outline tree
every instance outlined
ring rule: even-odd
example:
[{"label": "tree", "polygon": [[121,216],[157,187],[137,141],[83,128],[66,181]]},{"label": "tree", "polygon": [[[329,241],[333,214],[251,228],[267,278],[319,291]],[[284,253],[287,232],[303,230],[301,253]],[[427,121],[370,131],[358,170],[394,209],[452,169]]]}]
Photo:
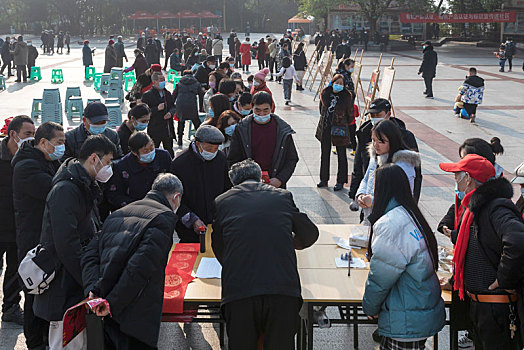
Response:
[{"label": "tree", "polygon": [[324,22],[325,29],[327,29],[328,22],[328,18],[329,10],[335,9],[338,5],[349,2],[346,0],[298,0],[299,7],[300,11],[308,15],[310,15],[318,19],[322,19]]}]

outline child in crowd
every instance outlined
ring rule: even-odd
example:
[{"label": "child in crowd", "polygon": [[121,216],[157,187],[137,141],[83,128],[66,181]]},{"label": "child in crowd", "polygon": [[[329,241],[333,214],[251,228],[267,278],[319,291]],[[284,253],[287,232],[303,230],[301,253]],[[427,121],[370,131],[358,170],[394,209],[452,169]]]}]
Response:
[{"label": "child in crowd", "polygon": [[294,78],[298,85],[299,80],[295,68],[293,64],[291,64],[291,59],[288,57],[284,57],[282,61],[282,67],[280,71],[276,76],[277,78],[282,76],[283,80],[283,84],[285,103],[287,105],[289,105],[291,101],[291,97],[293,82]]}]

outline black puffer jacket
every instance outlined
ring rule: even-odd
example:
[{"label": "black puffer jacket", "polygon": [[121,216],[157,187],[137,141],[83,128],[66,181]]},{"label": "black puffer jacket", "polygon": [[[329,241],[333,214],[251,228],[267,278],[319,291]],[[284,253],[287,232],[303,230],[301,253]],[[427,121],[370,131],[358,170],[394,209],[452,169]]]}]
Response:
[{"label": "black puffer jacket", "polygon": [[497,279],[501,289],[515,289],[520,288],[524,275],[524,222],[520,213],[511,199],[513,195],[513,188],[506,178],[498,178],[482,184],[472,196],[468,207],[474,215],[475,222],[478,226],[478,239],[491,265],[497,266]]},{"label": "black puffer jacket", "polygon": [[[0,219],[2,223],[0,227],[0,243],[14,243],[16,240],[16,234],[13,204],[12,172],[11,162],[12,156],[7,145],[9,138],[5,137],[0,143]],[[9,44],[4,43],[4,46]]]},{"label": "black puffer jacket", "polygon": [[84,299],[81,260],[85,248],[95,233],[95,226],[92,213],[95,201],[101,196],[100,188],[94,180],[77,160],[70,158],[63,163],[53,179],[53,186],[47,197],[40,241],[50,252],[55,257],[56,273],[54,280],[50,283],[50,288],[40,295],[36,295],[33,307],[36,316],[48,321],[61,321],[67,309]]},{"label": "black puffer jacket", "polygon": [[165,271],[169,252],[173,243],[173,235],[177,218],[165,196],[160,192],[152,190],[143,199],[130,204],[110,215],[106,220],[100,234],[94,238],[88,246],[82,260],[85,295],[91,291],[96,295],[104,298],[109,302],[113,320],[119,324],[122,332],[136,338],[152,347],[157,347],[163,302]]},{"label": "black puffer jacket", "polygon": [[429,45],[424,49],[423,54],[423,60],[419,69],[419,73],[422,73],[422,77],[436,77],[436,68],[438,61],[437,53],[434,50],[433,46]]},{"label": "black puffer jacket", "polygon": [[[354,199],[359,186],[369,165],[369,155],[367,151],[367,146],[371,141],[371,135],[373,126],[370,120],[361,125],[359,129],[356,133],[357,141],[358,141],[355,155],[353,171],[351,175],[351,181],[349,195],[350,198]],[[402,120],[393,117],[388,120],[395,122],[400,129],[403,137],[403,141],[409,149],[418,152],[418,146],[414,135],[406,129],[405,124]],[[420,197],[422,178],[421,167],[415,167],[416,175],[414,186],[414,197],[417,201]]]},{"label": "black puffer jacket", "polygon": [[[66,132],[66,148],[64,156],[62,157],[62,161],[65,161],[66,159],[71,157],[76,158],[79,156],[81,147],[89,135],[85,128],[83,122],[80,125],[73,129]],[[115,145],[117,149],[117,153],[114,157],[114,159],[118,159],[122,157],[122,152],[118,135],[116,131],[110,128],[106,128],[103,134]]]},{"label": "black puffer jacket", "polygon": [[52,187],[52,180],[60,165],[59,161],[48,161],[43,152],[33,146],[33,142],[24,142],[12,160],[13,172],[13,193],[16,224],[17,228],[16,232],[18,255],[19,260],[23,259],[28,251],[36,246],[40,239],[44,211],[47,196]]},{"label": "black puffer jacket", "polygon": [[[164,115],[170,112],[173,117],[174,113],[174,99],[170,92],[166,89],[163,90],[163,97],[161,97],[158,89],[153,88],[142,95],[142,102],[148,105],[151,110],[151,118],[146,132],[155,140],[165,137],[174,137],[174,126],[172,118],[164,119]],[[159,111],[158,106],[162,103],[164,104],[164,108]]]},{"label": "black puffer jacket", "polygon": [[[185,75],[180,80],[179,84],[177,84],[173,93],[173,98],[175,101],[176,112],[179,119],[183,121],[188,120],[193,120],[198,118],[198,110],[202,108],[203,99],[204,95],[204,91],[201,85],[197,79],[191,75]],[[199,96],[200,106],[197,108],[197,95]]]}]

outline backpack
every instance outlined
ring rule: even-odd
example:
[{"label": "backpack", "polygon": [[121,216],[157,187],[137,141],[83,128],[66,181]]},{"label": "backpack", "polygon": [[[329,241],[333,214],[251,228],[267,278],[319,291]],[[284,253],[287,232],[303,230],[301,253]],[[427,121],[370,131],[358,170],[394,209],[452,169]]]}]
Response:
[{"label": "backpack", "polygon": [[18,272],[29,294],[41,294],[48,289],[55,276],[56,265],[53,257],[49,250],[40,244],[29,251],[19,265]]}]

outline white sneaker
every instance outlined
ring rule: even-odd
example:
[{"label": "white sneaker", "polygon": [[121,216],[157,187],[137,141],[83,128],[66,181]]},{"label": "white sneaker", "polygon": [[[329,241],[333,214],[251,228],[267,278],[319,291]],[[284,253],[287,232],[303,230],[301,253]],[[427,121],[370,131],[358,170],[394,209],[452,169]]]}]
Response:
[{"label": "white sneaker", "polygon": [[468,336],[468,333],[466,332],[459,338],[458,343],[458,347],[462,349],[473,348],[474,343],[473,342]]}]

